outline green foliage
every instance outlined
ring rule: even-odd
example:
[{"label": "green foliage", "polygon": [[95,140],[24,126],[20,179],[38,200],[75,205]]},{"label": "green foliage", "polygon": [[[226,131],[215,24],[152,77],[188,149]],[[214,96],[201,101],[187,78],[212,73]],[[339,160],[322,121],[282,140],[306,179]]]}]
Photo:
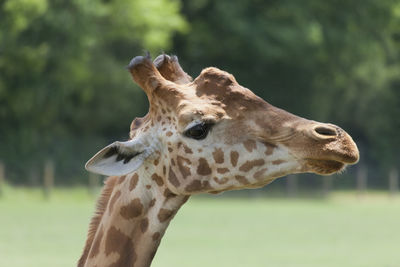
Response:
[{"label": "green foliage", "polygon": [[129,75],[123,68],[129,63],[129,57],[142,53],[144,48],[155,51],[170,47],[173,32],[187,30],[187,25],[182,17],[178,13],[180,7],[178,1],[170,0],[157,0],[149,2],[145,0],[116,0],[112,1],[90,0],[56,0],[52,1],[40,0],[9,0],[0,3],[0,136],[1,144],[0,157],[21,181],[26,181],[27,171],[35,166],[39,168],[45,158],[54,158],[64,177],[75,176],[77,170],[82,170],[83,164],[92,152],[106,141],[127,133],[127,127],[135,115],[142,114],[146,108],[146,101],[143,93],[134,86]]},{"label": "green foliage", "polygon": [[[182,8],[179,0],[5,0],[0,3],[0,159],[4,161],[9,171],[8,176],[16,181],[25,182],[38,173],[45,158],[54,158],[59,176],[64,181],[82,171],[85,160],[100,147],[113,140],[127,138],[128,126],[134,117],[146,113],[147,103],[144,95],[132,82],[124,67],[131,57],[143,53],[143,47],[155,54],[172,49],[179,57],[184,68],[193,76],[206,66],[217,66],[234,74],[241,84],[250,88],[271,103],[299,115],[321,121],[330,121],[343,127],[355,138],[361,149],[362,159],[374,166],[380,166],[381,173],[400,161],[400,89],[400,0],[333,1],[259,0],[238,1],[222,0],[182,0]],[[374,183],[383,186],[383,182],[376,178]]]}]

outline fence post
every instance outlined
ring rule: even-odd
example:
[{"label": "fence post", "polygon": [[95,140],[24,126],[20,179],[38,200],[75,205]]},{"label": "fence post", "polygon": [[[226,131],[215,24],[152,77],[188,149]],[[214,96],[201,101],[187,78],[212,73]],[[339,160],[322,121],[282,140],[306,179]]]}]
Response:
[{"label": "fence post", "polygon": [[393,168],[392,168],[389,173],[389,188],[390,196],[393,197],[398,193],[399,189],[399,175],[397,169]]},{"label": "fence post", "polygon": [[289,198],[293,198],[297,196],[298,190],[298,182],[297,175],[291,175],[287,176],[287,181],[286,185],[287,189],[287,194]]},{"label": "fence post", "polygon": [[54,165],[53,161],[49,160],[48,159],[45,163],[44,167],[43,186],[44,194],[45,198],[49,198],[50,196],[51,191],[54,185]]},{"label": "fence post", "polygon": [[1,160],[0,163],[0,196],[1,198],[4,194],[3,188],[5,184],[5,169],[4,164]]},{"label": "fence post", "polygon": [[90,172],[89,175],[89,192],[91,195],[95,195],[96,193],[96,188],[98,187],[99,181],[99,175],[95,174]]},{"label": "fence post", "polygon": [[324,197],[328,197],[331,192],[332,188],[333,181],[333,177],[332,176],[329,176],[321,178],[323,179],[323,195]]},{"label": "fence post", "polygon": [[358,169],[357,171],[356,178],[357,182],[356,180],[357,191],[358,197],[362,197],[364,195],[367,188],[367,168],[366,166],[362,164]]}]

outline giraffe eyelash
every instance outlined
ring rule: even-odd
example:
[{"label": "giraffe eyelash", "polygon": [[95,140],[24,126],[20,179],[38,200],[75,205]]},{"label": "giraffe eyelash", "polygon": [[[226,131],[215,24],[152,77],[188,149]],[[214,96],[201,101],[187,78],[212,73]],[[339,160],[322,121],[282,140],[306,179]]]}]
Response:
[{"label": "giraffe eyelash", "polygon": [[185,130],[183,134],[187,137],[197,140],[202,140],[206,138],[209,132],[214,124],[213,122],[202,122],[198,123],[186,130]]}]

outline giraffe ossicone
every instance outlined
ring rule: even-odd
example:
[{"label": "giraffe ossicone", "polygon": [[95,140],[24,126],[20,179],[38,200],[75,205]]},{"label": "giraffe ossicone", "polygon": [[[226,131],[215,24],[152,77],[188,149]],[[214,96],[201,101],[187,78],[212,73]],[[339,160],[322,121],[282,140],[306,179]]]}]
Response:
[{"label": "giraffe ossicone", "polygon": [[161,239],[170,221],[190,195],[201,193],[215,193],[238,189],[261,187],[282,176],[293,173],[310,172],[327,175],[343,170],[346,166],[357,162],[359,157],[357,146],[349,135],[336,125],[307,120],[270,105],[247,89],[239,85],[232,75],[216,68],[205,68],[194,81],[181,67],[176,56],[159,55],[153,63],[149,57],[135,57],[128,66],[133,79],[147,94],[150,104],[149,112],[144,118],[136,118],[131,125],[129,141],[116,142],[99,151],[86,165],[87,170],[106,175],[115,175],[108,179],[102,195],[99,200],[97,212],[91,223],[84,251],[78,266],[129,266],[142,267],[149,266]]}]

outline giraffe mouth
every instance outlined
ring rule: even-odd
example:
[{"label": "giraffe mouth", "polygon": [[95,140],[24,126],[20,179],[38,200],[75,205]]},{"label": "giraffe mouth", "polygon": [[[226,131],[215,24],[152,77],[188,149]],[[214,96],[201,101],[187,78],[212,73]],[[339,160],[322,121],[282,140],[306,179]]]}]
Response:
[{"label": "giraffe mouth", "polygon": [[310,159],[306,159],[306,168],[308,172],[313,172],[320,175],[330,175],[339,172],[343,171],[347,165],[348,164],[338,161],[334,160],[330,160]]}]

